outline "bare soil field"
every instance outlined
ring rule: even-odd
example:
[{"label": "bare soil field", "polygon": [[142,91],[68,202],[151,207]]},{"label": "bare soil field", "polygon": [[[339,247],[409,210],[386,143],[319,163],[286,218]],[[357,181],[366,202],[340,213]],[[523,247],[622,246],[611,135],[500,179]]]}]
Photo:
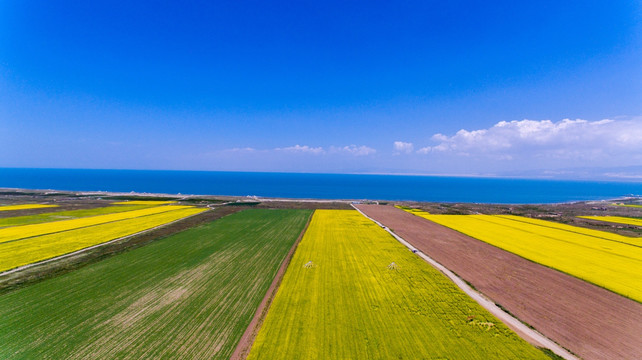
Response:
[{"label": "bare soil field", "polygon": [[458,275],[507,311],[567,349],[585,359],[642,359],[642,343],[639,338],[642,333],[642,304],[560,272],[529,261],[500,249],[391,206],[373,205],[356,205],[361,211],[388,227],[416,247]]}]

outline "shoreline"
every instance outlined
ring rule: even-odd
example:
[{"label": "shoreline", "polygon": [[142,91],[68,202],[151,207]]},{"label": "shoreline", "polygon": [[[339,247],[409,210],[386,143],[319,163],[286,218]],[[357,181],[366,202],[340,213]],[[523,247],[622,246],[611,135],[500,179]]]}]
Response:
[{"label": "shoreline", "polygon": [[30,195],[53,196],[57,194],[63,195],[84,196],[114,196],[125,197],[129,196],[134,197],[158,197],[175,198],[179,201],[194,198],[225,200],[243,202],[242,200],[249,202],[251,201],[270,202],[315,202],[320,203],[343,202],[347,203],[370,202],[383,202],[388,203],[392,202],[409,203],[444,203],[453,205],[458,204],[483,205],[495,206],[526,205],[567,205],[583,203],[596,203],[628,201],[642,199],[642,196],[626,195],[614,198],[577,200],[560,202],[522,203],[472,202],[450,201],[427,201],[421,200],[375,199],[355,198],[351,199],[341,198],[334,199],[322,198],[299,198],[277,197],[266,197],[255,195],[234,195],[163,193],[137,192],[133,191],[127,192],[118,192],[97,190],[97,191],[68,190],[48,189],[39,189],[4,187],[0,187],[0,193],[11,192],[15,192],[15,194],[0,194],[4,195]]}]

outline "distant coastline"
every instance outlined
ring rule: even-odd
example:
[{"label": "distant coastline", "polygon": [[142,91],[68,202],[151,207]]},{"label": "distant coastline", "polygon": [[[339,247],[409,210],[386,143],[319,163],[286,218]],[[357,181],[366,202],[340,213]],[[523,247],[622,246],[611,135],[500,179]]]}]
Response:
[{"label": "distant coastline", "polygon": [[166,194],[191,194],[227,196],[255,196],[263,198],[306,199],[363,199],[409,201],[516,204],[561,203],[583,201],[617,199],[642,195],[642,183],[637,182],[579,181],[542,179],[400,175],[283,173],[139,170],[44,169],[0,168],[0,188],[47,189],[64,191]]}]

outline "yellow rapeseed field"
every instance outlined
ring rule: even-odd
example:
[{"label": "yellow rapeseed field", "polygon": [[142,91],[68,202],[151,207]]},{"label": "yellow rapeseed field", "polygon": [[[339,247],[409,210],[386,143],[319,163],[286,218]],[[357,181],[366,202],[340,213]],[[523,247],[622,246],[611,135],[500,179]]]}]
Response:
[{"label": "yellow rapeseed field", "polygon": [[642,208],[642,205],[636,204],[612,204],[616,206],[629,207],[638,208]]},{"label": "yellow rapeseed field", "polygon": [[419,216],[448,227],[530,260],[575,276],[642,303],[642,247],[633,243],[633,239],[604,232],[563,225],[544,221],[515,216],[473,215],[431,215],[414,212]]},{"label": "yellow rapeseed field", "polygon": [[117,213],[74,219],[27,225],[9,227],[0,229],[0,243],[18,240],[21,239],[64,231],[116,221],[143,216],[155,214],[182,209],[190,208],[190,206],[177,206],[172,205],[168,206],[161,206]]},{"label": "yellow rapeseed field", "polygon": [[31,209],[43,208],[58,207],[58,205],[35,204],[34,204],[23,204],[19,205],[14,205],[0,206],[0,211],[20,210]]},{"label": "yellow rapeseed field", "polygon": [[615,216],[578,216],[581,218],[589,219],[608,222],[639,226],[642,226],[642,219],[638,218],[623,217]]},{"label": "yellow rapeseed field", "polygon": [[419,209],[416,209],[404,206],[399,205],[395,205],[396,208],[412,213],[417,212],[421,212],[428,213],[424,211]]},{"label": "yellow rapeseed field", "polygon": [[127,201],[115,202],[111,204],[113,205],[162,205],[176,203],[176,201],[151,201],[143,200],[141,201]]},{"label": "yellow rapeseed field", "polygon": [[563,230],[568,232],[582,234],[605,240],[614,241],[637,246],[642,246],[642,238],[636,238],[624,236],[608,232],[591,229],[559,223],[551,221],[511,215],[496,215],[496,216],[516,221],[529,223],[535,225]]},{"label": "yellow rapeseed field", "polygon": [[174,210],[132,218],[126,218],[119,221],[114,221],[91,226],[13,241],[0,243],[0,272],[21,266],[51,258],[132,234],[205,211],[206,209],[190,207],[178,207]]},{"label": "yellow rapeseed field", "polygon": [[354,210],[317,210],[291,262],[247,359],[500,359],[546,359],[544,354],[524,341],[466,295],[441,273],[407,249],[386,232]]}]

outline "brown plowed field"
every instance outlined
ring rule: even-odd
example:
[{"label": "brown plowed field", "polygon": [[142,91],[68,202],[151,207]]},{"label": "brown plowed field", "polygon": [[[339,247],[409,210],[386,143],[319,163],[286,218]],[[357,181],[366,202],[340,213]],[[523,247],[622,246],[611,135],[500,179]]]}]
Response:
[{"label": "brown plowed field", "polygon": [[532,262],[478,240],[391,206],[371,205],[356,205],[360,210],[389,228],[414,246],[457,274],[502,307],[546,336],[585,359],[642,359],[642,304],[568,275]]}]

